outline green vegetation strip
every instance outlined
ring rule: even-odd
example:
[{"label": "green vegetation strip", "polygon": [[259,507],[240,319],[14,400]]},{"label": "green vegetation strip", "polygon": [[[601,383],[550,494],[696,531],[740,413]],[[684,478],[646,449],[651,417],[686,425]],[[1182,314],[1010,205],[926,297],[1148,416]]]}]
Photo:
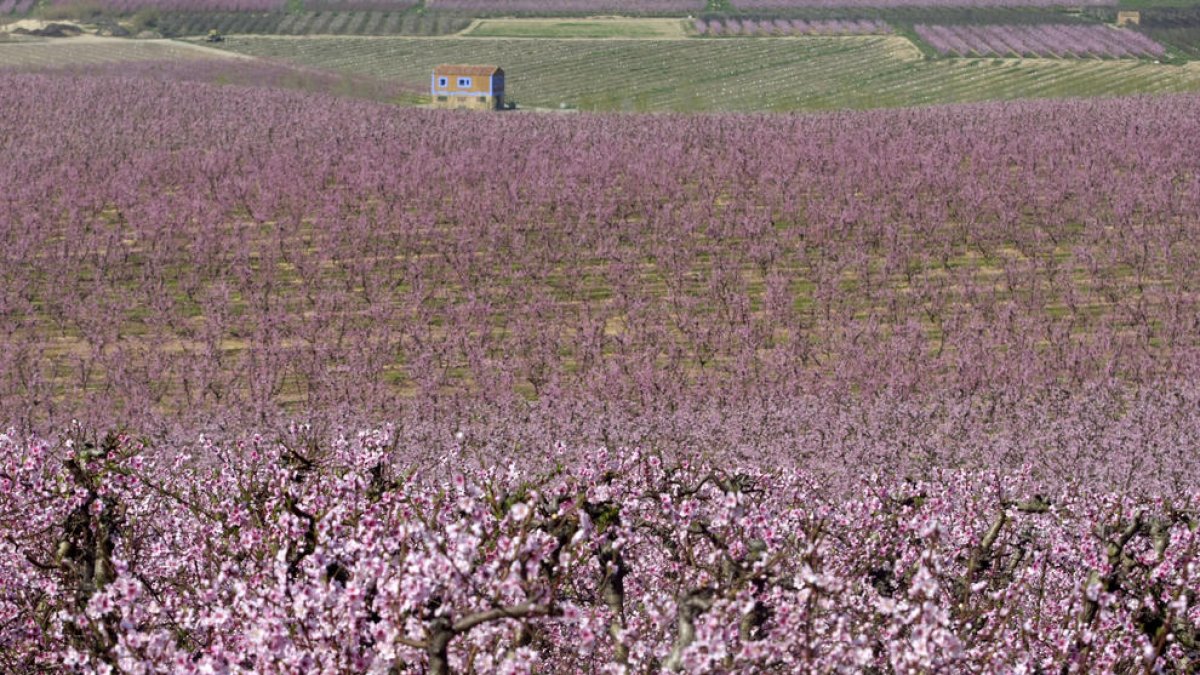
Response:
[{"label": "green vegetation strip", "polygon": [[1200,91],[1200,64],[1162,65],[1141,61],[1016,59],[994,60],[924,60],[912,43],[901,37],[868,36],[791,39],[661,40],[532,40],[468,38],[282,38],[236,37],[221,47],[246,54],[341,71],[394,79],[418,86],[427,84],[431,68],[438,63],[495,63],[506,68],[509,98],[524,107],[557,108],[564,106],[603,111],[720,111],[857,109],[1025,98]]}]

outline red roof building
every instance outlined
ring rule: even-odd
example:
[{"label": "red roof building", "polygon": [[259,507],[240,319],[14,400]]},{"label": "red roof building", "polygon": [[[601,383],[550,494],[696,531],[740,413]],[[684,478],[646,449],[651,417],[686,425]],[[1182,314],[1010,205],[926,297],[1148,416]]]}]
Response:
[{"label": "red roof building", "polygon": [[431,86],[431,96],[434,107],[444,108],[501,109],[504,105],[504,72],[500,67],[489,65],[438,65],[433,70]]}]

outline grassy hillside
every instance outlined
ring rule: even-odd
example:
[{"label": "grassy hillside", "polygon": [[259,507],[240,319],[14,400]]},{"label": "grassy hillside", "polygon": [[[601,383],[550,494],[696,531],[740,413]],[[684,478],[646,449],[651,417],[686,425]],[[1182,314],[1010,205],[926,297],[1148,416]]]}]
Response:
[{"label": "grassy hillside", "polygon": [[885,107],[1022,98],[1107,95],[1200,90],[1200,65],[1177,66],[1131,61],[1015,59],[993,60],[970,59],[924,60],[912,43],[901,37],[868,36],[785,39],[669,40],[542,40],[390,38],[298,38],[236,37],[222,47],[248,54],[348,72],[363,73],[423,86],[433,65],[445,62],[496,63],[507,69],[509,97],[526,107],[574,107],[593,110],[691,111],[808,110]]}]

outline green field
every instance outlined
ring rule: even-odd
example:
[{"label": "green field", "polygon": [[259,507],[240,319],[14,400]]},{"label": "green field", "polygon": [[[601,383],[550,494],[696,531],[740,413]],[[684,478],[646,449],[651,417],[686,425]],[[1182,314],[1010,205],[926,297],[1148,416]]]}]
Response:
[{"label": "green field", "polygon": [[606,111],[721,111],[854,109],[1024,98],[1200,91],[1200,64],[1164,65],[1132,60],[970,59],[924,60],[912,42],[897,36],[817,37],[798,39],[648,40],[529,40],[473,38],[363,38],[341,37],[280,38],[239,36],[224,43],[223,48],[251,55],[397,80],[425,87],[433,66],[439,63],[496,63],[506,69],[509,98],[528,108],[573,107]]},{"label": "green field", "polygon": [[481,21],[470,29],[465,35],[472,37],[578,38],[685,38],[684,21],[680,19],[613,19],[573,20],[563,19],[490,19]]}]

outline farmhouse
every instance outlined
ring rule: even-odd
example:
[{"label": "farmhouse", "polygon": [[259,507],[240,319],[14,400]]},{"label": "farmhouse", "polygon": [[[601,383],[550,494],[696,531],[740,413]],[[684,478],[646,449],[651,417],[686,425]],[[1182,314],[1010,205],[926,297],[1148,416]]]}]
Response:
[{"label": "farmhouse", "polygon": [[1118,11],[1116,23],[1117,26],[1136,25],[1140,25],[1140,11]]},{"label": "farmhouse", "polygon": [[439,65],[434,68],[432,76],[431,94],[434,107],[443,108],[500,109],[504,106],[504,72],[500,67],[489,65]]}]

